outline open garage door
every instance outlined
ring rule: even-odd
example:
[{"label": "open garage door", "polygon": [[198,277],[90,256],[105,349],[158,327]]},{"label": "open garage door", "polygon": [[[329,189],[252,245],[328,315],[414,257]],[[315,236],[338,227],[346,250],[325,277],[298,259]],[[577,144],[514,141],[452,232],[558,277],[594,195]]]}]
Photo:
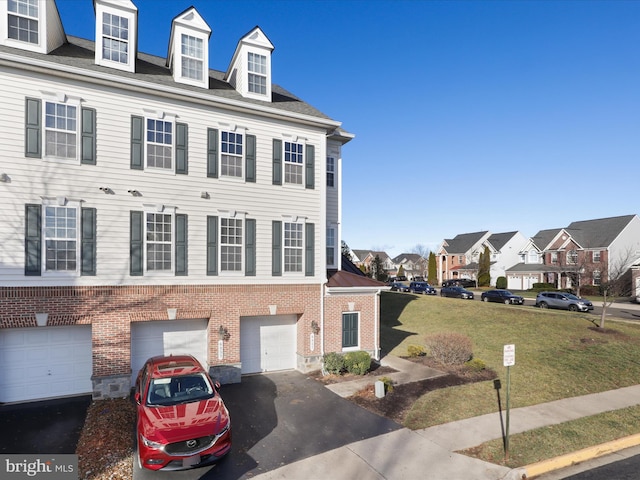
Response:
[{"label": "open garage door", "polygon": [[296,357],[297,315],[275,315],[260,317],[242,317],[240,323],[240,341],[241,373],[243,374],[295,369],[296,365]]},{"label": "open garage door", "polygon": [[92,354],[91,325],[75,326],[45,327],[0,330],[0,360],[3,370],[0,380],[0,402],[13,402],[37,400],[48,398],[92,393]]},{"label": "open garage door", "polygon": [[207,320],[182,320],[139,322],[131,323],[131,352],[132,386],[135,382],[138,372],[148,358],[159,355],[182,354],[190,354],[197,358],[204,367],[208,369],[208,350]]}]

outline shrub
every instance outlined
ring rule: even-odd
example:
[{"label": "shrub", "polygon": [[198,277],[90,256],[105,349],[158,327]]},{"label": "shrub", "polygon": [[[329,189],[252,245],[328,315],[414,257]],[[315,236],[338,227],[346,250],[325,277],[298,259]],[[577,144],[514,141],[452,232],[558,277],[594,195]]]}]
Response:
[{"label": "shrub", "polygon": [[387,393],[392,392],[394,387],[393,386],[393,380],[389,377],[384,376],[377,379],[382,382],[383,382],[385,391]]},{"label": "shrub", "polygon": [[429,351],[430,356],[439,362],[445,365],[461,365],[468,361],[472,358],[472,343],[470,338],[462,334],[447,332],[426,336],[425,343]]},{"label": "shrub", "polygon": [[581,296],[598,296],[602,294],[600,286],[590,285],[584,285],[580,287],[580,292]]},{"label": "shrub", "polygon": [[554,290],[556,289],[555,285],[550,283],[533,283],[531,290],[537,291]]},{"label": "shrub", "polygon": [[345,361],[343,355],[335,352],[331,352],[323,355],[324,370],[331,374],[342,374],[345,368]]},{"label": "shrub", "polygon": [[408,356],[412,358],[426,355],[426,350],[424,346],[420,345],[416,345],[412,344],[407,347],[407,352]]},{"label": "shrub", "polygon": [[473,372],[478,372],[486,369],[486,363],[482,360],[477,358],[473,358],[465,362],[465,366],[470,370],[475,371]]},{"label": "shrub", "polygon": [[363,375],[368,372],[371,365],[371,358],[368,352],[362,351],[356,351],[352,352],[349,352],[344,355],[344,366],[348,372],[357,375]]},{"label": "shrub", "polygon": [[506,277],[502,276],[496,278],[496,288],[501,289],[506,289],[507,287],[507,281]]}]

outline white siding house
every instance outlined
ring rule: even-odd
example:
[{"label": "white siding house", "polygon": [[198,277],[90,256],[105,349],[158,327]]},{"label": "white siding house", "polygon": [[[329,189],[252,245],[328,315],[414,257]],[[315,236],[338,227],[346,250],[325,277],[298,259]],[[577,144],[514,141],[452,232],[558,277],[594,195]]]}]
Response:
[{"label": "white siding house", "polygon": [[[0,381],[0,402],[91,392],[95,398],[126,395],[140,362],[149,354],[194,353],[223,382],[240,381],[240,374],[290,368],[306,371],[319,367],[324,352],[358,348],[378,356],[378,284],[361,285],[350,295],[348,274],[328,285],[327,268],[340,270],[342,146],[353,138],[340,124],[271,82],[272,45],[258,26],[239,42],[227,73],[208,69],[210,27],[194,7],[175,15],[166,59],[138,52],[137,9],[130,0],[95,0],[97,42],[65,35],[53,0],[38,0],[31,19],[34,31],[24,37],[10,30],[12,12],[0,1],[0,96],[3,106],[0,124],[3,134],[0,161],[0,199],[6,210],[0,240],[0,359],[16,368],[28,358],[32,368],[47,371],[46,358],[36,354],[42,344],[57,358],[73,344],[77,354],[46,375],[50,390],[29,391],[19,373]],[[279,349],[281,361],[271,362]]]}]

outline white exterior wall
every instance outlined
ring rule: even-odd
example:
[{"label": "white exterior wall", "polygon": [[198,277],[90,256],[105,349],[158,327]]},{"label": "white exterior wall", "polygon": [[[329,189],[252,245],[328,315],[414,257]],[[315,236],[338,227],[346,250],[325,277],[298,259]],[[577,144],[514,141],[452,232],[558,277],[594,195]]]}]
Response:
[{"label": "white exterior wall", "polygon": [[516,233],[503,247],[497,255],[497,259],[495,263],[491,265],[490,271],[491,281],[491,286],[495,286],[497,278],[501,276],[506,276],[505,271],[517,264],[520,263],[520,258],[519,254],[523,247],[527,244],[528,240],[526,237],[519,232]]},{"label": "white exterior wall", "polygon": [[[0,286],[164,284],[169,283],[192,284],[212,283],[221,284],[246,283],[280,284],[324,282],[325,276],[325,190],[326,132],[324,128],[302,126],[298,123],[236,113],[194,103],[185,98],[175,100],[148,93],[122,91],[115,86],[101,87],[39,74],[0,67],[0,81],[3,110],[0,123],[4,138],[0,172],[10,176],[10,182],[0,184],[0,200],[4,207],[6,221],[0,232]],[[54,277],[50,276],[24,277],[24,231],[25,203],[41,204],[43,196],[64,196],[71,200],[82,200],[82,206],[97,208],[97,276]],[[83,107],[95,108],[97,120],[97,165],[80,165],[79,161],[70,162],[25,157],[25,97],[42,98],[42,91],[81,97]],[[129,276],[129,210],[144,210],[144,204],[160,204],[177,207],[176,213],[188,214],[188,276],[148,275],[133,277]],[[188,124],[188,175],[130,169],[131,115],[145,115],[145,109],[175,114],[177,122]],[[222,210],[246,212],[248,218],[256,219],[256,277],[247,277],[240,273],[206,276],[206,215],[219,215]],[[230,129],[229,125],[236,125],[257,138],[256,183],[222,178],[214,179],[206,177],[206,128]],[[272,220],[286,221],[284,216],[297,216],[315,224],[315,277],[306,277],[304,272],[273,277],[271,273]],[[272,139],[292,135],[315,147],[315,189],[306,189],[302,186],[272,186]],[[110,187],[116,194],[107,196],[99,187]],[[138,190],[143,196],[134,198],[127,190]],[[203,191],[210,193],[210,199],[200,198]]]},{"label": "white exterior wall", "polygon": [[623,263],[629,266],[640,258],[640,218],[636,215],[611,244],[609,248],[609,260],[608,264],[609,270],[609,274],[615,273],[620,268],[620,264]]}]

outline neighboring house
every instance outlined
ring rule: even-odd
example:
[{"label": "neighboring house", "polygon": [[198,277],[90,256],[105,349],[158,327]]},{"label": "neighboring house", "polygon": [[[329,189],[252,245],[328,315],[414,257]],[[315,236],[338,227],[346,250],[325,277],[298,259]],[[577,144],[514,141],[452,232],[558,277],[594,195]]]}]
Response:
[{"label": "neighboring house", "polygon": [[426,278],[428,271],[428,259],[423,258],[421,255],[414,253],[403,253],[390,260],[394,266],[396,276],[401,266],[406,277],[410,279],[416,276],[422,276]]},{"label": "neighboring house", "polygon": [[3,361],[0,403],[90,393],[96,398],[127,396],[134,375],[149,355],[192,352],[221,382],[238,382],[243,374],[288,369],[307,371],[320,367],[323,353],[366,350],[379,359],[379,294],[383,284],[340,269],[342,147],[354,137],[330,118],[271,82],[272,43],[258,26],[239,40],[226,73],[208,69],[211,28],[193,6],[174,17],[166,59],[138,52],[138,10],[130,0],[95,0],[95,42],[66,35],[54,0],[32,0],[24,10],[21,2],[0,2],[0,68],[3,138],[0,166],[0,198],[5,209],[0,237],[0,357]]},{"label": "neighboring house", "polygon": [[438,264],[438,282],[440,285],[443,281],[464,278],[476,280],[477,274],[477,263],[479,259],[479,255],[484,251],[484,243],[491,234],[487,231],[472,233],[460,234],[452,239],[445,239],[436,251],[436,255]]},{"label": "neighboring house", "polygon": [[363,250],[358,249],[351,251],[354,264],[359,267],[363,267],[365,272],[371,272],[371,269],[376,257],[378,257],[382,263],[382,267],[385,273],[394,273],[395,266],[389,256],[385,252],[381,251]]},{"label": "neighboring house", "polygon": [[533,287],[534,283],[541,283],[544,281],[545,269],[543,262],[543,255],[532,239],[529,239],[519,252],[519,262],[505,270],[507,281],[507,288],[513,290],[527,290]]},{"label": "neighboring house", "polygon": [[516,289],[518,284],[525,287],[530,283],[523,277],[538,275],[538,281],[554,284],[558,288],[575,288],[579,285],[600,285],[621,270],[627,270],[640,256],[640,219],[636,214],[630,215],[574,222],[567,227],[539,231],[532,239],[527,250],[521,253],[524,261],[508,270],[510,288]]},{"label": "neighboring house", "polygon": [[517,231],[494,234],[491,234],[484,244],[489,247],[490,255],[490,285],[495,287],[496,283],[498,277],[507,277],[507,270],[520,262],[522,249],[528,242],[527,238],[521,233]]}]

